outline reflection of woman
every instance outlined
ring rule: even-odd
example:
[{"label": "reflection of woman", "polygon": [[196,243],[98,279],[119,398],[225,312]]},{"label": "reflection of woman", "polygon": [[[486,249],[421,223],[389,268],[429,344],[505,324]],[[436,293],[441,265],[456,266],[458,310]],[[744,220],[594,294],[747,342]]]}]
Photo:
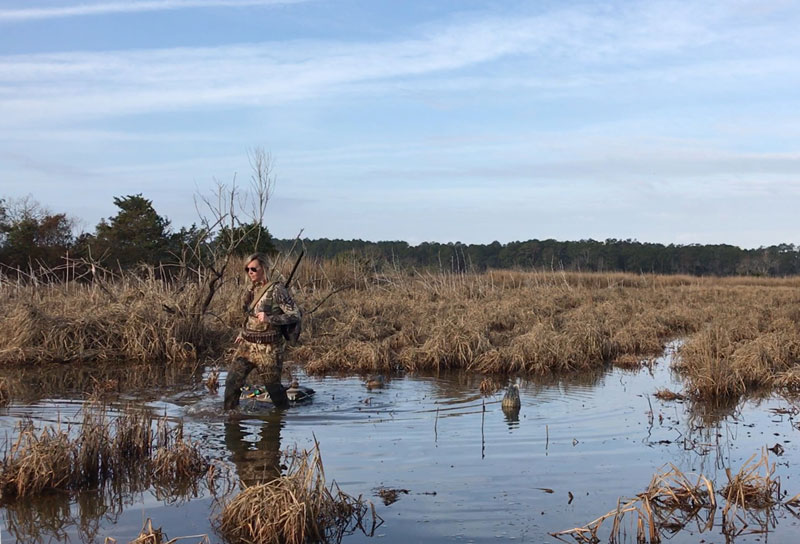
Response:
[{"label": "reflection of woman", "polygon": [[283,423],[281,411],[269,413],[258,432],[258,437],[256,441],[248,440],[252,432],[244,422],[232,420],[225,423],[225,443],[231,454],[231,459],[237,468],[239,479],[248,486],[267,482],[279,476],[280,472],[281,451],[280,446],[280,434]]},{"label": "reflection of woman", "polygon": [[238,406],[241,389],[248,375],[256,367],[275,406],[286,406],[288,402],[285,390],[281,384],[282,358],[285,347],[285,340],[280,327],[300,322],[300,312],[286,287],[278,281],[267,282],[268,260],[263,253],[256,253],[247,258],[245,268],[251,284],[244,300],[243,309],[246,315],[245,326],[236,339],[237,347],[234,360],[229,369],[226,381],[224,406],[226,410]]}]

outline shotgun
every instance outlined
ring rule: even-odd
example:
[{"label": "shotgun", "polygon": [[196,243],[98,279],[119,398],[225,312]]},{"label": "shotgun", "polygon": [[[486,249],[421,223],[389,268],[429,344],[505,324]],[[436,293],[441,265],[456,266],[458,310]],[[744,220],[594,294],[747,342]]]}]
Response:
[{"label": "shotgun", "polygon": [[304,255],[304,248],[300,253],[292,269],[292,270],[284,284],[284,286],[288,289],[298,267]]}]

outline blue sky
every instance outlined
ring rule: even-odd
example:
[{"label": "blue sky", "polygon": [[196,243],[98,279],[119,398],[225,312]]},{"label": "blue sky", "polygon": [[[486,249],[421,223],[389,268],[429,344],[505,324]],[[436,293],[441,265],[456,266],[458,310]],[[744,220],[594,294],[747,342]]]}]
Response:
[{"label": "blue sky", "polygon": [[52,211],[70,213],[86,231],[116,211],[112,197],[142,192],[177,227],[197,221],[194,194],[210,195],[217,181],[248,183],[248,150],[258,146],[272,153],[277,181],[266,224],[276,237],[293,237],[301,228],[308,237],[484,243],[543,238],[567,240],[617,238],[666,243],[730,243],[746,247],[800,241],[797,213],[800,190],[800,3],[785,1],[660,2],[287,0],[85,0],[81,1],[3,0],[0,4],[0,196],[13,199],[30,195]]}]

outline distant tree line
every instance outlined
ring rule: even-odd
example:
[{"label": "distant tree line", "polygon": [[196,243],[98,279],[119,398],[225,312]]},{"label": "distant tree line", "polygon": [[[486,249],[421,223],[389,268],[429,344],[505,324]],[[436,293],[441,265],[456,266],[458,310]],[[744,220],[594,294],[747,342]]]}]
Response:
[{"label": "distant tree line", "polygon": [[[140,264],[153,265],[192,264],[186,259],[202,259],[203,255],[197,251],[199,238],[205,234],[196,225],[173,230],[169,220],[155,211],[152,201],[139,194],[115,197],[113,201],[118,210],[116,215],[100,221],[92,232],[74,234],[75,221],[63,213],[53,213],[28,197],[16,200],[0,199],[0,275],[26,274],[42,268],[58,272],[69,261],[101,265],[113,270],[128,269]],[[211,252],[215,243],[227,248],[231,239],[236,240],[237,252],[242,255],[255,251],[275,252],[271,235],[264,226],[245,223],[220,227],[215,232],[211,250],[206,242],[203,246],[205,252]],[[196,250],[187,253],[187,247]]]},{"label": "distant tree line", "polygon": [[[646,243],[628,239],[586,240],[575,241],[539,240],[517,241],[503,244],[496,241],[489,244],[433,243],[427,242],[414,246],[402,241],[373,242],[358,240],[323,239],[304,239],[303,243],[309,256],[326,259],[345,259],[355,255],[369,259],[378,266],[412,267],[460,272],[473,270],[480,271],[492,268],[516,268],[561,269],[576,271],[615,271],[639,273],[707,275],[727,276],[732,275],[783,276],[800,274],[800,248],[792,244],[782,244],[754,249],[745,249],[725,244],[702,245],[698,244],[685,245]],[[273,241],[280,252],[288,249],[294,241],[277,239]]]},{"label": "distant tree line", "polygon": [[[754,249],[745,249],[725,244],[703,245],[669,245],[617,239],[568,241],[536,240],[483,244],[441,243],[427,242],[414,246],[402,241],[322,240],[303,239],[308,257],[326,259],[365,259],[379,268],[408,267],[459,272],[484,270],[492,268],[525,268],[670,274],[783,276],[800,274],[800,248],[792,244],[782,244]],[[63,213],[51,212],[29,198],[14,200],[0,199],[0,275],[22,274],[42,267],[57,270],[69,260],[100,264],[111,269],[128,269],[140,264],[154,265],[189,264],[191,260],[203,259],[203,252],[185,250],[200,247],[197,240],[208,235],[195,225],[174,230],[167,218],[157,213],[151,201],[139,194],[115,197],[113,201],[118,210],[114,216],[101,220],[92,231],[75,235],[75,221]],[[227,248],[234,239],[237,254],[244,255],[254,251],[288,251],[295,240],[273,239],[266,228],[255,220],[251,223],[233,223],[216,229],[210,243],[204,238],[203,251],[213,251],[215,244]]]}]

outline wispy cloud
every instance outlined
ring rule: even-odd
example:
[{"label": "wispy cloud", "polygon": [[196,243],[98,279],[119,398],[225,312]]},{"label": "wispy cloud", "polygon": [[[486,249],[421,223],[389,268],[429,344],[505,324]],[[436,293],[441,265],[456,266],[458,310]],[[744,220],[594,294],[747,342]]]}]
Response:
[{"label": "wispy cloud", "polygon": [[308,0],[145,0],[139,1],[87,3],[66,6],[50,7],[7,9],[0,9],[0,22],[20,22],[36,20],[114,14],[176,10],[193,8],[240,7],[296,3]]},{"label": "wispy cloud", "polygon": [[[264,106],[338,93],[377,92],[402,94],[404,88],[428,88],[443,95],[468,89],[532,89],[551,93],[590,88],[607,83],[623,85],[629,82],[687,80],[699,75],[707,81],[726,75],[762,81],[765,74],[796,72],[798,62],[785,57],[788,37],[775,45],[773,28],[723,23],[734,17],[735,10],[699,9],[678,5],[667,11],[661,4],[646,3],[609,11],[570,7],[530,17],[493,18],[441,23],[416,30],[416,37],[391,41],[367,42],[326,42],[304,41],[230,45],[220,47],[98,52],[74,52],[0,57],[0,105],[7,113],[5,123],[29,123],[36,119],[97,117],[209,107]],[[147,2],[92,4],[85,9],[175,9],[192,6],[263,4],[281,1],[228,0],[164,0]],[[723,56],[693,58],[699,47],[713,48],[720,42],[747,45],[748,58],[737,58],[738,50]],[[486,74],[479,68],[504,59],[515,64],[510,68],[498,65]],[[0,19],[25,10],[2,11]],[[643,70],[644,62],[661,66]],[[52,10],[79,10],[79,6]],[[693,55],[676,58],[689,50]]]}]

